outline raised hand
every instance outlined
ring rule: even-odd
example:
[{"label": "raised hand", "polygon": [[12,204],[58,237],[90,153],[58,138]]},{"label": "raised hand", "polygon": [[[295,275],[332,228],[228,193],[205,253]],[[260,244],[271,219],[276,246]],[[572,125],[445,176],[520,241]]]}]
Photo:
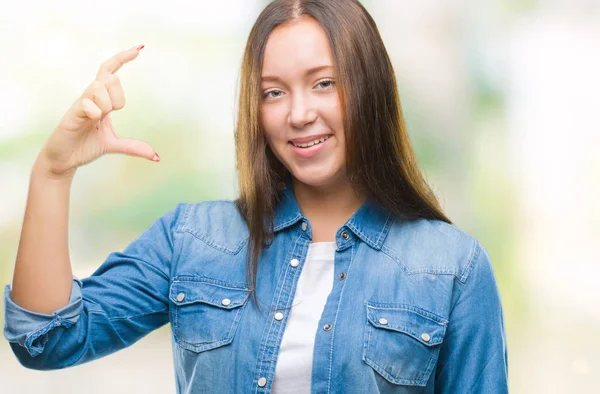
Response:
[{"label": "raised hand", "polygon": [[108,153],[117,153],[145,158],[155,161],[160,160],[154,149],[143,141],[119,137],[114,130],[111,121],[111,111],[123,109],[125,102],[125,96],[119,78],[115,73],[125,64],[135,59],[144,45],[117,53],[101,65],[94,80],[85,90],[66,113],[44,146],[38,157],[39,165],[43,166],[46,173],[54,177],[70,176],[74,173],[77,167],[84,165]]}]

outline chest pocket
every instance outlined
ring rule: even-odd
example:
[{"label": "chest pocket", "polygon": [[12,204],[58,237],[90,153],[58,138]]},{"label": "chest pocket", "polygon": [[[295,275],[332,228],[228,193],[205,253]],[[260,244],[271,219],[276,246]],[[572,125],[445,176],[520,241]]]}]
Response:
[{"label": "chest pocket", "polygon": [[248,289],[241,287],[232,287],[200,279],[191,279],[189,277],[182,280],[175,278],[170,288],[169,297],[173,305],[171,325],[175,341],[183,348],[197,352],[205,351],[226,345],[232,342],[241,318],[241,313],[249,297]]},{"label": "chest pocket", "polygon": [[364,339],[363,360],[384,378],[393,384],[425,386],[436,364],[448,321],[441,318],[427,311],[408,305],[367,302],[367,321]]}]

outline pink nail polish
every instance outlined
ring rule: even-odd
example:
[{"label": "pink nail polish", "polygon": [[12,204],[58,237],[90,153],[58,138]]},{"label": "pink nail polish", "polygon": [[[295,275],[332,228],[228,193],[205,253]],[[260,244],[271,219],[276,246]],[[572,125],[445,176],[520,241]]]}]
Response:
[{"label": "pink nail polish", "polygon": [[138,51],[139,51],[145,47],[145,45],[141,45],[136,48]]},{"label": "pink nail polish", "polygon": [[159,162],[160,160],[160,158],[158,154],[156,152],[152,160],[152,161]]}]

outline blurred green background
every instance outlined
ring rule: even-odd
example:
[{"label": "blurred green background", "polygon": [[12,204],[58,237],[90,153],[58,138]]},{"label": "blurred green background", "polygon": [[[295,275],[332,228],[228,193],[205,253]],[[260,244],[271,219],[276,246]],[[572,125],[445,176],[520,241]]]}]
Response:
[{"label": "blurred green background", "polygon": [[[454,224],[478,238],[491,254],[500,289],[507,327],[511,393],[600,393],[600,320],[600,260],[597,249],[600,244],[600,122],[597,117],[600,82],[600,1],[497,0],[481,2],[441,0],[364,0],[364,4],[377,23],[395,68],[406,121],[420,164]],[[141,2],[108,0],[94,4],[62,0],[49,3],[12,2],[0,16],[0,277],[3,285],[11,281],[28,188],[29,172],[40,148],[67,109],[93,79],[99,65],[114,53],[140,43],[147,45],[138,58],[118,71],[128,100],[125,108],[112,116],[117,133],[149,142],[161,156],[160,163],[111,154],[78,170],[71,190],[70,245],[74,275],[88,277],[113,250],[121,250],[159,217],[178,203],[237,197],[233,132],[239,71],[245,40],[256,17],[267,2],[258,0]],[[51,373],[26,370],[19,365],[6,340],[0,341],[0,393],[85,393],[175,393],[169,326],[164,327],[127,349],[90,364]]]}]

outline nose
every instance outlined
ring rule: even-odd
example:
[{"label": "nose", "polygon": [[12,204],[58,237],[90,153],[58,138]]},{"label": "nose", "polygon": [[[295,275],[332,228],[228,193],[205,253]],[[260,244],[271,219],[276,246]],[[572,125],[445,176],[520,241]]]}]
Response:
[{"label": "nose", "polygon": [[317,117],[317,113],[309,96],[300,92],[295,95],[291,101],[291,107],[289,115],[289,123],[295,128],[302,128],[314,122]]}]

